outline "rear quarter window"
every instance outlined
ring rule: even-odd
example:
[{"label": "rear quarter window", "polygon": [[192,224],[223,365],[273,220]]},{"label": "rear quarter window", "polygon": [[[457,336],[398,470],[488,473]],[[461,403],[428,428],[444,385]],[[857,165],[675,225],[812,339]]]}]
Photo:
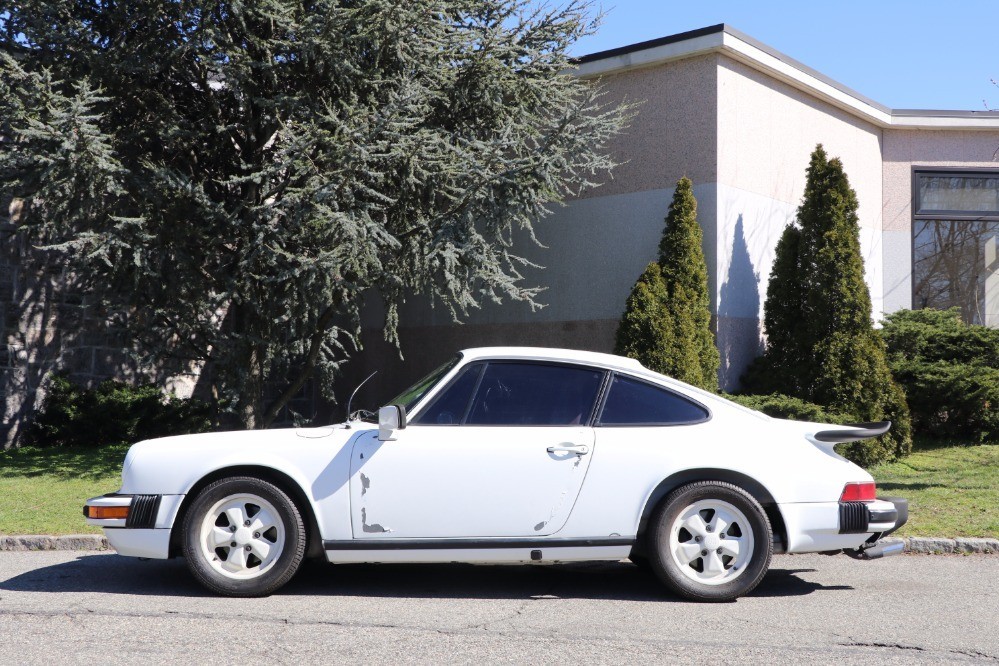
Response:
[{"label": "rear quarter window", "polygon": [[645,382],[621,375],[615,375],[611,382],[601,413],[597,421],[597,426],[665,426],[701,423],[710,418],[710,413],[706,408],[687,398],[666,389]]}]

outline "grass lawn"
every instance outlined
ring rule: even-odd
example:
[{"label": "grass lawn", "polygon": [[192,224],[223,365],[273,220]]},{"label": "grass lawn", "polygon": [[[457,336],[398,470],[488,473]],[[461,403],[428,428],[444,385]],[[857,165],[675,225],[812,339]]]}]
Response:
[{"label": "grass lawn", "polygon": [[876,480],[879,494],[900,496],[909,499],[910,513],[909,523],[898,533],[903,536],[976,537],[999,537],[999,445],[956,446],[918,444],[910,456],[898,462],[878,466],[870,470]]},{"label": "grass lawn", "polygon": [[68,447],[64,448],[23,448],[18,450],[0,451],[0,534],[67,534],[100,533],[100,528],[86,526],[81,510],[86,499],[117,490],[120,486],[120,471],[128,446],[120,445],[96,449]]},{"label": "grass lawn", "polygon": [[[923,444],[904,460],[871,469],[881,494],[906,497],[910,503],[910,520],[900,533],[908,536],[975,537],[999,537],[999,445],[963,446],[931,446]],[[117,490],[120,483],[120,469],[128,447],[123,445],[96,449],[68,448],[35,449],[27,448],[0,453],[0,534],[62,534],[100,532],[99,528],[87,528],[82,515],[82,505],[87,498]]]}]

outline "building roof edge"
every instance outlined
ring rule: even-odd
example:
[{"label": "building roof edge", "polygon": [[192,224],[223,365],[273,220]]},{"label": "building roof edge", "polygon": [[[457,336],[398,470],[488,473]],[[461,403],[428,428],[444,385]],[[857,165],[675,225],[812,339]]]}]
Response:
[{"label": "building roof edge", "polygon": [[[738,51],[738,60],[833,104],[882,127],[905,129],[999,129],[999,111],[980,111],[913,109],[893,109],[866,96],[727,24],[723,23],[589,54],[573,59],[574,64],[584,66],[582,76],[597,76],[671,61],[707,52],[721,52],[731,57],[736,54],[723,39],[726,35],[750,47]],[[763,61],[768,56],[798,73],[790,81],[785,68],[784,74],[775,70],[773,66]],[[722,35],[722,41],[712,40],[707,43],[702,39],[687,52],[675,45],[713,35]],[[594,66],[593,64],[618,58],[619,65]],[[649,53],[650,58],[631,58],[633,54],[654,50],[659,53]]]},{"label": "building roof edge", "polygon": [[592,53],[573,59],[575,64],[583,64],[620,56],[693,39],[698,37],[725,32],[730,28],[725,24],[718,24],[654,39]]}]

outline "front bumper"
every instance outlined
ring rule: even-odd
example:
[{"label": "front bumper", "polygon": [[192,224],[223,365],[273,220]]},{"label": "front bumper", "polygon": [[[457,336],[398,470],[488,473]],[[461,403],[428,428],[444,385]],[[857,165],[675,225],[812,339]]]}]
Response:
[{"label": "front bumper", "polygon": [[[144,529],[172,529],[185,495],[179,494],[133,494],[111,493],[87,500],[83,509],[83,513],[87,520],[87,524],[107,528]],[[124,518],[97,518],[95,509],[99,507],[112,508],[127,511]]]},{"label": "front bumper", "polygon": [[[171,529],[185,495],[163,495],[111,493],[103,496],[92,498],[86,501],[83,512],[88,524],[102,527],[111,546],[121,555],[161,559],[169,558]],[[99,509],[114,509],[113,515],[125,516],[116,518],[94,517],[109,514],[103,513]]]},{"label": "front bumper", "polygon": [[[105,495],[87,500],[83,509],[83,514],[86,518],[89,525],[114,528],[145,529],[156,527],[163,495],[128,495],[117,493],[110,493]],[[126,517],[108,517],[102,510],[117,509],[114,515],[123,515]]]}]

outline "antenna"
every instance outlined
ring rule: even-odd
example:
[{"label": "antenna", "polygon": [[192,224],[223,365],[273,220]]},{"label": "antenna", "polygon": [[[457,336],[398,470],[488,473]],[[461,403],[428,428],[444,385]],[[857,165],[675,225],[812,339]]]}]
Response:
[{"label": "antenna", "polygon": [[355,388],[347,402],[346,417],[346,428],[349,429],[350,427],[350,414],[351,416],[350,407],[353,399],[360,388],[375,375],[378,371],[377,370],[373,372],[366,378]]}]

